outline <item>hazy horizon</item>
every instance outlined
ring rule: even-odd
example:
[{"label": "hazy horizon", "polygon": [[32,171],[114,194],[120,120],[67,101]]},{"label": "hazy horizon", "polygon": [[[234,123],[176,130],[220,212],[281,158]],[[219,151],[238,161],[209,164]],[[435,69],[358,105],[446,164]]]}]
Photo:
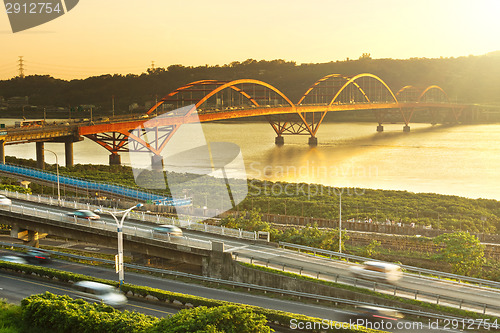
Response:
[{"label": "hazy horizon", "polygon": [[220,65],[248,59],[281,59],[302,64],[358,59],[363,53],[370,53],[373,59],[444,58],[486,54],[500,49],[500,42],[491,37],[500,33],[500,22],[496,16],[500,8],[500,2],[493,0],[445,0],[431,1],[359,0],[350,2],[325,0],[254,1],[250,4],[224,0],[209,3],[199,0],[186,3],[158,0],[139,2],[86,0],[61,17],[32,29],[12,34],[5,10],[0,13],[0,43],[4,46],[0,55],[0,79],[8,79],[18,75],[18,56],[24,56],[25,75],[48,75],[64,79],[78,79],[105,74],[139,74],[145,72],[153,60],[156,67],[167,67],[173,64],[188,66]]}]

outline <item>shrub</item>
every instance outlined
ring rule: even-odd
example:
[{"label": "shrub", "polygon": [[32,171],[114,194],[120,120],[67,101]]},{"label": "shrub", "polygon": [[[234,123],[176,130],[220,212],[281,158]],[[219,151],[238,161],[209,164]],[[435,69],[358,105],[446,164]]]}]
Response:
[{"label": "shrub", "polygon": [[244,307],[231,305],[209,308],[202,306],[189,310],[183,310],[171,317],[162,319],[159,323],[150,329],[149,333],[157,333],[170,332],[174,333],[195,332],[213,332],[236,333],[263,333],[272,332],[269,326],[266,325],[267,321],[265,315],[256,314],[250,309]]},{"label": "shrub", "polygon": [[36,295],[28,297],[21,302],[23,323],[29,323],[30,331],[45,331],[49,329],[53,332],[57,333],[59,332],[64,333],[68,332],[75,333],[121,333],[142,332],[154,325],[159,319],[135,312],[126,311],[122,312],[104,304],[89,303],[79,299],[74,300],[68,296],[58,296],[47,292],[42,295]]}]

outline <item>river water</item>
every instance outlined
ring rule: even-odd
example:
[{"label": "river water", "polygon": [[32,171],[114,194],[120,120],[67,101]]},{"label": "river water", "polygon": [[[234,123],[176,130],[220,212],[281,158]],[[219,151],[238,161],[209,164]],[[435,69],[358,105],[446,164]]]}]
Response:
[{"label": "river water", "polygon": [[[221,123],[208,123],[202,125],[208,140],[232,142],[240,146],[243,156],[248,177],[276,181],[301,182],[346,187],[403,190],[457,195],[474,198],[488,198],[500,200],[500,144],[500,124],[460,125],[452,127],[411,124],[411,133],[403,133],[401,125],[385,125],[384,133],[376,133],[376,123],[323,123],[317,134],[319,145],[312,148],[308,146],[308,136],[285,136],[285,146],[277,147],[274,143],[275,133],[268,123],[225,124]],[[109,155],[106,150],[89,139],[74,144],[74,163],[107,164]],[[35,159],[35,144],[6,145],[6,155]],[[60,143],[46,143],[45,147],[56,152],[61,162],[64,161],[64,145]],[[46,162],[55,163],[54,155],[46,152]],[[128,154],[122,154],[122,164],[129,164]],[[3,120],[8,124],[12,120]]]}]

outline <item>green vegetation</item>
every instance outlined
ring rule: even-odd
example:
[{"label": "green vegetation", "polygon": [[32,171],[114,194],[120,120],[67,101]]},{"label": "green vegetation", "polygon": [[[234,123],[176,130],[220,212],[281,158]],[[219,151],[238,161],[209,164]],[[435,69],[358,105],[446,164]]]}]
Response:
[{"label": "green vegetation", "polygon": [[[339,234],[338,229],[334,230],[320,230],[317,225],[311,226],[307,226],[303,228],[285,228],[282,230],[272,228],[270,224],[261,220],[261,215],[257,210],[252,210],[245,216],[241,216],[237,218],[231,216],[221,219],[221,225],[229,228],[242,229],[252,231],[268,231],[271,235],[271,241],[278,242],[280,241],[297,244],[329,250],[337,251],[339,247]],[[342,233],[342,248],[345,250],[344,244],[349,238],[344,230]]]},{"label": "green vegetation", "polygon": [[5,301],[0,299],[0,333],[19,333],[21,332],[20,328],[22,320],[21,319],[21,307],[17,306],[6,303]]},{"label": "green vegetation", "polygon": [[379,253],[379,247],[381,246],[381,242],[376,240],[373,240],[365,247],[364,252],[364,256],[368,257],[372,257],[374,255]]},{"label": "green vegetation", "polygon": [[57,296],[47,292],[45,295],[35,295],[24,299],[21,303],[23,321],[28,326],[27,329],[39,332],[56,332],[113,333],[144,332],[156,323],[159,319],[134,312],[125,311],[121,312],[112,307],[102,304],[89,303],[81,299],[74,300],[68,296]]},{"label": "green vegetation", "polygon": [[451,264],[453,269],[454,273],[464,275],[479,275],[482,267],[485,261],[484,254],[484,245],[481,244],[476,236],[470,234],[465,232],[456,232],[451,234],[444,234],[437,237],[433,240],[437,244],[444,244],[445,247],[441,249],[436,258],[447,262]]},{"label": "green vegetation", "polygon": [[234,305],[223,305],[211,308],[203,306],[192,309],[185,309],[170,317],[160,319],[135,312],[124,311],[122,312],[104,304],[89,303],[80,299],[75,300],[67,296],[57,296],[50,293],[46,293],[42,295],[34,295],[23,300],[21,304],[23,322],[30,324],[26,329],[42,332],[51,330],[51,332],[112,333],[146,332],[151,333],[170,332],[174,333],[195,332],[230,333],[265,333],[272,332],[264,315],[254,313],[250,308]]},{"label": "green vegetation", "polygon": [[161,320],[158,324],[151,328],[148,332],[155,333],[171,332],[174,333],[195,332],[226,333],[252,333],[256,332],[263,333],[273,332],[267,324],[266,316],[256,314],[251,310],[244,307],[232,305],[226,305],[213,308],[202,306],[189,310],[182,310],[170,318]]},{"label": "green vegetation", "polygon": [[[476,199],[428,193],[414,193],[403,191],[355,189],[344,188],[342,198],[342,219],[384,221],[388,220],[408,224],[413,223],[420,226],[430,226],[434,229],[443,229],[452,231],[467,230],[471,232],[498,233],[500,229],[500,201],[488,199]],[[242,211],[258,210],[263,213],[333,219],[338,219],[338,189],[314,184],[273,182],[254,180],[249,180],[249,193],[245,200],[238,205],[237,210]],[[135,183],[132,168],[123,166],[86,165],[77,165],[68,168],[60,167],[60,174],[139,188]],[[215,207],[220,206],[220,198],[210,195],[210,186],[201,183],[192,187],[190,195],[194,197],[194,202],[208,202],[208,206]],[[34,167],[37,163],[32,160],[19,159],[7,156],[6,162]],[[34,193],[49,192],[52,188],[43,190],[39,185],[31,184]],[[47,170],[55,172],[55,165],[48,165]],[[168,190],[161,193],[169,196]],[[178,177],[189,177],[179,173]],[[88,195],[83,192],[78,195]]]},{"label": "green vegetation", "polygon": [[5,190],[13,192],[26,193],[27,193],[31,194],[32,192],[30,188],[25,188],[21,186],[10,184],[11,180],[7,178],[2,178],[2,184],[0,184],[0,190]]}]

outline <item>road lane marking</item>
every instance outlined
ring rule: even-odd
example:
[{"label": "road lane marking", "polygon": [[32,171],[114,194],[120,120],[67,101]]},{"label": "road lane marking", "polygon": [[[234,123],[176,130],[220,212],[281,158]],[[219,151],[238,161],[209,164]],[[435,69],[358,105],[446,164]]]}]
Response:
[{"label": "road lane marking", "polygon": [[[16,277],[11,277],[0,274],[0,276],[1,276],[8,279],[19,281],[19,280],[28,283],[45,287],[47,287],[67,292],[74,294],[74,290],[55,287],[47,284],[39,283]],[[166,314],[172,315],[172,313],[170,312],[159,310],[152,308],[131,304],[129,302],[128,306],[130,306],[138,308],[150,310]]]},{"label": "road lane marking", "polygon": [[7,276],[3,274],[1,274],[2,277],[13,280],[19,281],[19,280],[24,282],[32,284],[41,286],[55,289],[67,292],[74,292],[70,289],[65,289],[41,283],[39,283],[27,280],[22,278],[16,277],[15,278],[13,277]]},{"label": "road lane marking", "polygon": [[172,313],[170,312],[160,310],[152,308],[142,306],[131,304],[129,302],[128,306],[135,307],[142,309],[154,311],[170,315],[172,315]]},{"label": "road lane marking", "polygon": [[246,248],[247,248],[251,245],[244,245],[246,246],[235,247],[228,249],[227,249],[223,252],[230,252]]}]

